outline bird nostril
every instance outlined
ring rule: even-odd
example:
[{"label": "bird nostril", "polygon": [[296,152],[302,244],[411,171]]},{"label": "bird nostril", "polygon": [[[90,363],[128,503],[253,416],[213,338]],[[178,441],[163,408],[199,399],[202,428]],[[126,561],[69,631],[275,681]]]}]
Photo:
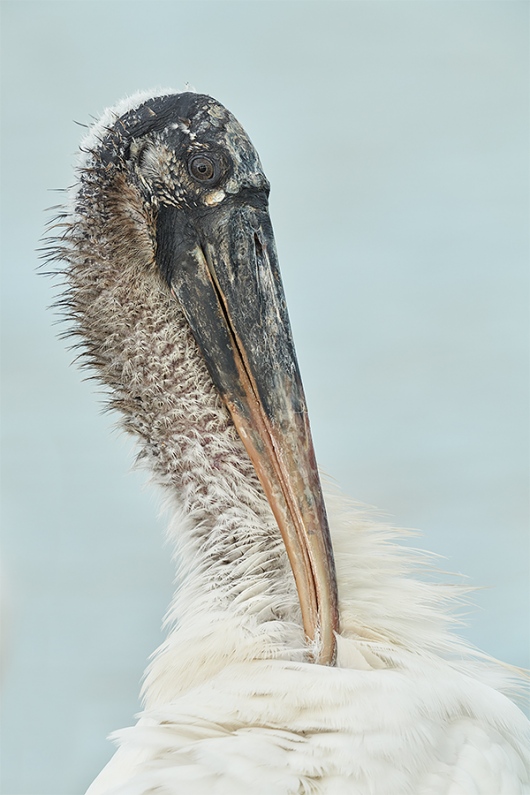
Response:
[{"label": "bird nostril", "polygon": [[255,256],[256,266],[258,271],[262,269],[266,264],[266,258],[263,245],[259,236],[255,231],[254,236],[254,242]]}]

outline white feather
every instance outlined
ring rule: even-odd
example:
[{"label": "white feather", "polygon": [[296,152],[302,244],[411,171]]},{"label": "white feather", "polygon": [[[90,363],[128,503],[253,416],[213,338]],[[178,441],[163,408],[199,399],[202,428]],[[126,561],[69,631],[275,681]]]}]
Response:
[{"label": "white feather", "polygon": [[176,551],[178,587],[167,617],[168,636],[148,667],[143,692],[145,708],[137,724],[114,735],[120,749],[88,791],[88,795],[156,795],[236,793],[387,795],[517,795],[530,792],[530,723],[504,693],[521,686],[517,673],[471,650],[451,632],[451,605],[462,597],[462,589],[443,587],[413,575],[423,558],[397,543],[397,531],[375,522],[337,496],[327,498],[338,579],[341,635],[337,639],[337,667],[310,664],[312,650],[305,641],[296,589],[280,534],[254,469],[216,391],[182,312],[153,270],[153,233],[137,191],[123,180],[107,194],[111,171],[97,159],[105,128],[151,95],[139,94],[105,113],[82,144],[87,151],[78,164],[80,183],[71,194],[64,235],[60,235],[56,257],[67,261],[67,304],[90,361],[110,390],[111,403],[122,412],[124,428],[141,439],[140,457],[165,492],[171,512],[169,535]]},{"label": "white feather", "polygon": [[253,632],[228,616],[197,612],[196,635],[188,627],[172,629],[162,656],[163,668],[152,667],[145,698],[154,704],[142,714],[136,726],[113,735],[121,748],[86,795],[144,795],[152,791],[165,795],[186,791],[196,793],[310,793],[374,795],[517,795],[530,792],[530,726],[524,715],[500,690],[513,688],[514,674],[492,660],[480,659],[448,630],[448,588],[409,577],[406,572],[421,562],[421,556],[397,544],[395,530],[360,517],[348,503],[332,498],[331,522],[341,597],[341,627],[336,668],[271,658],[271,637],[266,633]]}]

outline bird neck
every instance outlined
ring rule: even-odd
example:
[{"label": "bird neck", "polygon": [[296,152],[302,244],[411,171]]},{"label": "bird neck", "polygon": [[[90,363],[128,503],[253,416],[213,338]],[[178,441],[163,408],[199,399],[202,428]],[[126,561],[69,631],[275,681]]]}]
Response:
[{"label": "bird neck", "polygon": [[127,428],[141,438],[141,457],[168,496],[172,513],[169,531],[175,550],[177,588],[168,613],[169,633],[149,669],[143,692],[149,706],[166,702],[216,672],[229,661],[260,657],[306,658],[306,651],[295,585],[280,533],[250,460],[211,381],[202,358],[180,311],[174,306],[170,315],[154,329],[150,318],[149,347],[140,335],[139,323],[131,337],[123,340],[123,369],[130,373],[130,383],[124,387],[121,402]]},{"label": "bird neck", "polygon": [[[109,405],[121,412],[123,428],[140,439],[139,461],[150,468],[156,482],[163,487],[173,512],[169,533],[177,551],[177,589],[169,611],[169,636],[155,658],[146,679],[145,693],[148,704],[165,700],[192,683],[197,670],[202,675],[222,660],[261,656],[304,657],[304,640],[295,585],[278,528],[246,451],[213,384],[179,304],[159,274],[154,261],[154,245],[146,209],[132,186],[120,173],[102,175],[94,166],[84,171],[62,256],[68,260],[66,306],[75,323],[74,333],[82,338],[87,364],[95,368],[101,381],[109,388]],[[188,658],[188,649],[193,649],[193,659]]]}]

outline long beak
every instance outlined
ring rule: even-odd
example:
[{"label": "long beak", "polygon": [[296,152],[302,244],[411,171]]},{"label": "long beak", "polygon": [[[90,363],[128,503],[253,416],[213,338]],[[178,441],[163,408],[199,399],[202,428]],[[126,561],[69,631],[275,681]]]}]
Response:
[{"label": "long beak", "polygon": [[244,191],[248,195],[226,200],[221,207],[208,209],[192,220],[186,212],[166,205],[160,209],[157,224],[157,262],[180,303],[215,384],[232,417],[234,424],[255,468],[281,532],[296,583],[305,632],[309,641],[314,643],[316,662],[333,665],[335,653],[334,632],[338,630],[337,588],[331,541],[310,431],[308,415],[289,322],[265,194]]}]

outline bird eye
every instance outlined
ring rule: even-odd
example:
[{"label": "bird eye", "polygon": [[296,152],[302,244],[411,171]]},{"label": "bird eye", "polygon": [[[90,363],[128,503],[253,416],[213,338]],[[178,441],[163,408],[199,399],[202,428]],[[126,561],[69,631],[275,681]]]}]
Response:
[{"label": "bird eye", "polygon": [[203,182],[212,181],[217,175],[216,163],[211,158],[204,155],[196,155],[190,160],[188,165],[190,174],[199,181]]}]

